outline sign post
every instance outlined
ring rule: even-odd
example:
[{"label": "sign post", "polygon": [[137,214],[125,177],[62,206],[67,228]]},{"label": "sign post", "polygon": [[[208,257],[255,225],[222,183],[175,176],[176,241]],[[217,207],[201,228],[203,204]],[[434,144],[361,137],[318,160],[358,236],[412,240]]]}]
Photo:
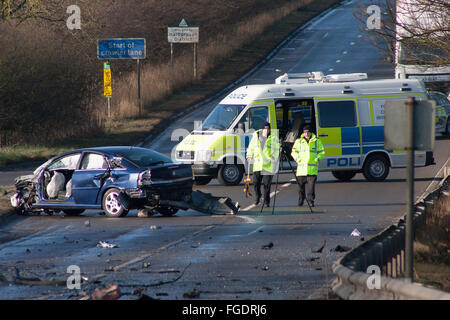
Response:
[{"label": "sign post", "polygon": [[195,24],[191,22],[188,24],[184,18],[179,22],[181,23],[176,23],[169,25],[168,30],[168,41],[171,45],[171,65],[173,68],[173,43],[194,43],[194,78],[197,79],[197,44],[199,41],[199,27],[195,25]]},{"label": "sign post", "polygon": [[109,62],[106,62],[103,64],[104,68],[104,96],[107,97],[108,105],[108,118],[110,118],[111,114],[110,107],[110,103],[112,95],[112,83],[111,66]]},{"label": "sign post", "polygon": [[[115,38],[111,39],[98,39],[97,48],[98,59],[137,59],[137,90],[138,90],[137,94],[138,96],[137,100],[139,113],[140,116],[142,112],[141,99],[141,85],[140,80],[141,76],[140,73],[141,69],[140,60],[146,58],[146,40],[143,38]],[[110,100],[108,100],[108,107],[110,110]]]},{"label": "sign post", "polygon": [[407,134],[407,142],[406,146],[407,156],[407,207],[406,230],[405,248],[406,264],[406,277],[413,281],[413,258],[414,254],[413,249],[413,244],[414,238],[413,231],[414,192],[414,120],[414,114],[415,116],[414,107],[415,101],[414,97],[410,97],[406,102]]},{"label": "sign post", "polygon": [[141,93],[141,70],[140,59],[137,59],[137,75],[138,81],[137,79],[138,91],[138,103],[139,115],[143,114],[142,113]]},{"label": "sign post", "polygon": [[413,273],[413,260],[414,254],[413,250],[414,232],[413,218],[414,206],[414,158],[415,150],[430,151],[434,149],[435,127],[435,121],[434,117],[436,105],[435,101],[416,101],[414,97],[409,97],[407,101],[386,101],[385,106],[385,120],[384,129],[385,149],[392,150],[406,150],[407,154],[407,205],[406,222],[405,245],[405,275],[411,282],[414,280]]}]

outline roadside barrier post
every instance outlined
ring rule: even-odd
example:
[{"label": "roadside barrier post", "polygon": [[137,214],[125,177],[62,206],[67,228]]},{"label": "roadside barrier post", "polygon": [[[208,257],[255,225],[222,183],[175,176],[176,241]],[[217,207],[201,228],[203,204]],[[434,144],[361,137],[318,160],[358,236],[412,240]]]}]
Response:
[{"label": "roadside barrier post", "polygon": [[409,97],[406,102],[407,120],[407,149],[406,147],[407,155],[407,206],[406,229],[406,277],[413,281],[413,258],[414,254],[413,249],[413,242],[414,238],[413,231],[413,222],[414,200],[414,107],[415,101],[414,97]]}]

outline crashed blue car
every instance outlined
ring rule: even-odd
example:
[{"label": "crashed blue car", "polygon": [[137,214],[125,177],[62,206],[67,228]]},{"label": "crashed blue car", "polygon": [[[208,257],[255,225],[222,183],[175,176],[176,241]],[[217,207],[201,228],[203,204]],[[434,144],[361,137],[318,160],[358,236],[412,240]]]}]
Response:
[{"label": "crashed blue car", "polygon": [[172,216],[180,209],[193,209],[210,214],[219,213],[236,213],[239,206],[228,198],[215,197],[198,191],[192,192],[193,180],[192,170],[189,164],[174,163],[171,158],[153,150],[144,148],[125,146],[78,149],[58,155],[50,159],[36,169],[32,175],[20,176],[15,179],[16,192],[11,198],[11,204],[20,213],[39,211],[51,214],[62,211],[68,215],[79,215],[87,209],[96,209],[103,210],[108,217],[124,217],[133,209],[144,210],[151,215],[159,213],[165,216]]}]

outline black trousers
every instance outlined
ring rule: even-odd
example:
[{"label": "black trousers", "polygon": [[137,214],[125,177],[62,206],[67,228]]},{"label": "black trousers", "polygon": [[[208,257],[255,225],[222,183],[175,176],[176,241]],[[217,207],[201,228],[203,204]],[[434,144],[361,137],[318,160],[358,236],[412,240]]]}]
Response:
[{"label": "black trousers", "polygon": [[273,177],[273,175],[268,174],[264,174],[263,175],[261,171],[257,171],[253,173],[254,177],[254,182],[255,200],[259,200],[261,197],[261,182],[264,186],[264,200],[265,204],[270,203],[270,194],[271,184]]},{"label": "black trousers", "polygon": [[305,176],[298,176],[299,186],[299,198],[298,202],[302,204],[305,198],[305,190],[306,192],[306,198],[310,204],[313,204],[315,199],[315,184],[317,179],[317,175],[309,175]]}]

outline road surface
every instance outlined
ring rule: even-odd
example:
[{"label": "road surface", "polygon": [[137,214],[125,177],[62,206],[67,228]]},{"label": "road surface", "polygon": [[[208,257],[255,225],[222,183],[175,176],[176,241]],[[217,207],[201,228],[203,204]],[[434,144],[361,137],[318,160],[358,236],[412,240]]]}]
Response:
[{"label": "road surface", "polygon": [[[156,299],[259,299],[266,300],[323,298],[333,278],[331,264],[344,254],[338,249],[353,248],[399,219],[405,212],[406,188],[405,169],[394,169],[383,183],[369,183],[359,173],[349,182],[339,182],[329,173],[318,173],[316,206],[312,214],[307,207],[297,207],[297,188],[293,174],[280,174],[276,193],[272,188],[272,203],[276,203],[275,211],[268,207],[260,213],[260,208],[252,205],[252,199],[244,198],[243,186],[223,187],[216,180],[197,189],[217,195],[227,195],[241,204],[242,210],[235,216],[209,216],[193,211],[184,211],[171,218],[157,216],[139,219],[135,210],[123,219],[108,218],[95,211],[88,211],[79,217],[49,216],[34,216],[19,218],[0,228],[0,274],[5,280],[0,283],[0,299],[79,299],[99,288],[114,284],[120,285],[121,299],[135,299],[143,294]],[[244,81],[244,84],[272,82],[280,73],[318,71],[326,73],[353,72],[368,72],[370,77],[393,78],[393,70],[374,47],[363,39],[368,35],[361,31],[352,13],[354,4],[350,1],[315,20],[300,32],[266,64]],[[418,197],[439,180],[440,169],[450,156],[450,140],[439,136],[435,148],[436,165],[416,169],[415,197]],[[172,132],[177,129],[193,130],[194,122],[203,120],[220,98],[175,122],[151,143],[146,145],[169,155],[178,141],[172,141]],[[67,268],[76,265],[85,279],[80,289],[68,289],[64,283],[70,277]],[[45,281],[56,281],[57,286],[23,285],[12,283],[17,273],[22,277]],[[107,241],[120,247],[110,249],[97,247],[98,241]],[[361,237],[349,236],[355,228],[362,233]]]}]

